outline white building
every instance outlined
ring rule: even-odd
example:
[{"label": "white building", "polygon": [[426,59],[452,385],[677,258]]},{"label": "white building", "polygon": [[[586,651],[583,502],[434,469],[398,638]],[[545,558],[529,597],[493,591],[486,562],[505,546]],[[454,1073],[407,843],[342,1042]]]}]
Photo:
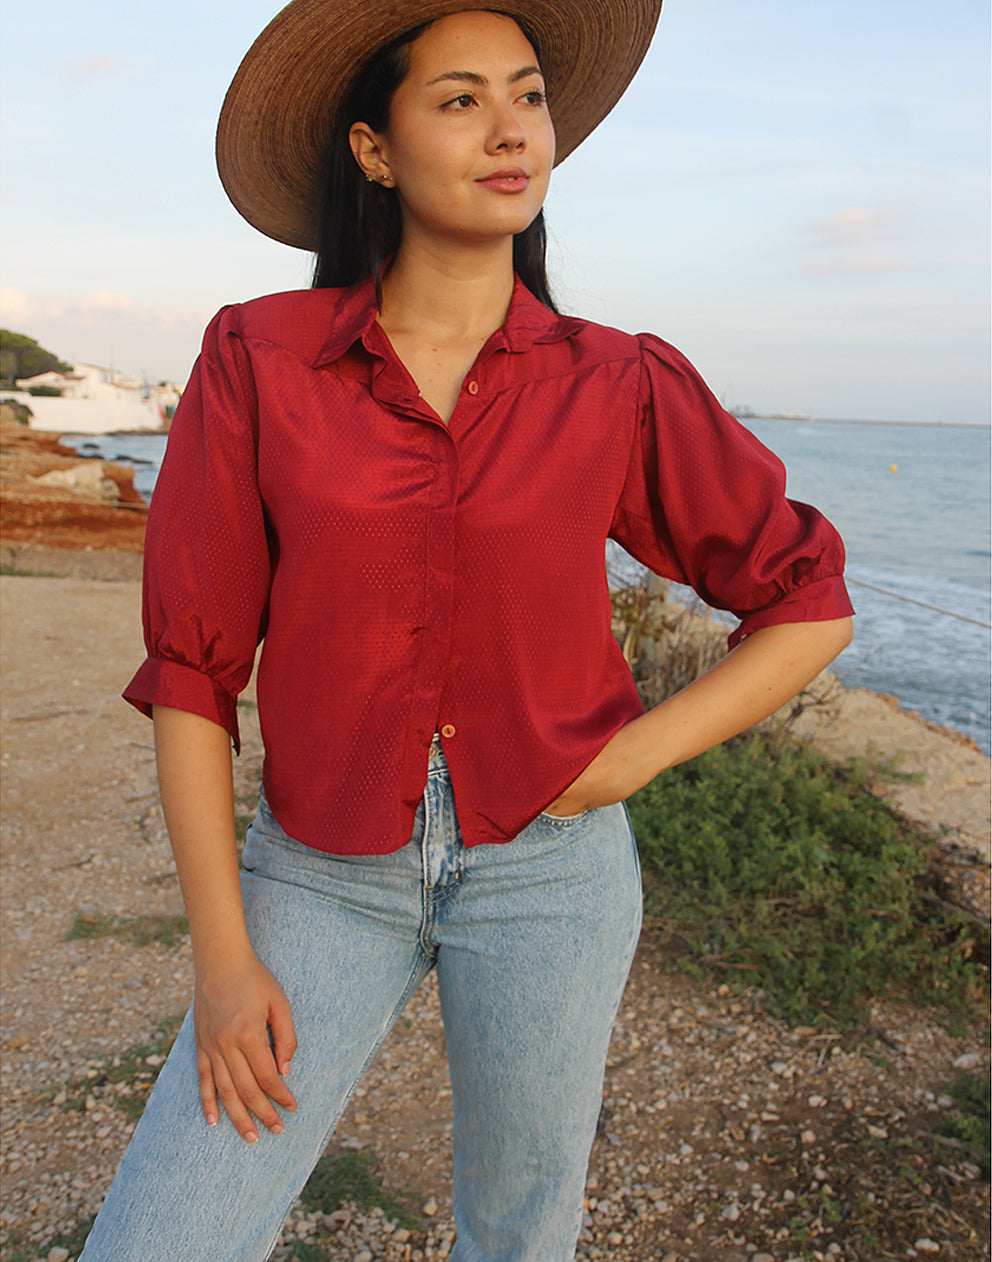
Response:
[{"label": "white building", "polygon": [[[49,372],[15,382],[16,392],[13,396],[29,406],[33,414],[30,427],[41,430],[69,433],[104,433],[137,430],[154,430],[167,427],[167,419],[180,397],[179,389],[170,384],[151,387],[114,369],[78,362],[69,373]],[[58,389],[59,396],[35,395],[29,392],[36,388]]]}]

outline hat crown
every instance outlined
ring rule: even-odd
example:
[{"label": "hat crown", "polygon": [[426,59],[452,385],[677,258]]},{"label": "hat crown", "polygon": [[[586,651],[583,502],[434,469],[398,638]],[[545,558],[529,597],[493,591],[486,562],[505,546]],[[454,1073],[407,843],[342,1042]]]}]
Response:
[{"label": "hat crown", "polygon": [[[416,27],[450,14],[487,6],[457,0],[292,0],[259,35],[243,60],[226,95],[217,129],[216,154],[220,178],[232,203],[253,226],[278,241],[307,250],[316,249],[325,152],[346,93],[357,72],[378,49]],[[660,14],[662,0],[611,0],[607,5],[588,0],[499,0],[498,11],[520,20],[535,37],[548,89],[559,163],[603,120],[620,98],[646,54]]]}]

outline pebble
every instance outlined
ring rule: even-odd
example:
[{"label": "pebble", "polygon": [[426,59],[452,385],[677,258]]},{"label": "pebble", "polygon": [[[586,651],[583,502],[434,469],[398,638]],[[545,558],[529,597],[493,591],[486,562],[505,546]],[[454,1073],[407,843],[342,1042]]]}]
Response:
[{"label": "pebble", "polygon": [[[897,1047],[884,1069],[871,1049],[834,1045],[812,1028],[796,1032],[756,1011],[751,1000],[735,1002],[659,968],[647,934],[610,1052],[606,1107],[587,1186],[590,1203],[576,1262],[675,1262],[722,1257],[728,1262],[781,1262],[798,1251],[795,1231],[809,1229],[831,1185],[842,1199],[850,1191],[854,1155],[843,1147],[866,1136],[869,1124],[900,1142],[929,1089],[933,1108],[954,1108],[947,1091],[956,1071],[980,1068],[977,1037],[957,1042],[931,1017],[881,1009],[873,1021]],[[159,1019],[184,1008],[191,974],[189,946],[136,948],[117,942],[62,942],[69,914],[78,908],[79,868],[57,866],[96,856],[85,868],[85,898],[110,915],[162,910],[157,900],[177,897],[160,825],[135,847],[135,821],[148,808],[97,786],[119,819],[83,802],[79,843],[11,840],[9,887],[26,891],[24,909],[9,909],[19,954],[11,960],[5,1045],[18,1053],[4,1066],[4,1147],[19,1169],[5,1168],[3,1232],[21,1236],[38,1262],[70,1262],[68,1251],[48,1247],[96,1209],[133,1125],[114,1105],[115,1090],[100,1083],[109,1060],[140,1043],[150,1047]],[[446,1104],[436,996],[426,985],[404,1014],[411,1042],[389,1042],[368,1076],[344,1125],[338,1147],[375,1152],[391,1161],[389,1185],[423,1211],[416,1230],[393,1228],[384,1215],[350,1207],[314,1216],[296,1205],[273,1262],[288,1262],[304,1240],[328,1262],[430,1262],[451,1257],[453,1227],[447,1193]],[[133,740],[124,718],[119,726],[128,759],[144,758],[143,781],[128,790],[153,793],[153,756],[143,725]],[[974,1206],[985,1191],[981,1170],[945,1153],[948,1168],[968,1174],[953,1190]],[[917,1255],[968,1256],[957,1229],[948,1225],[943,1240],[917,1239]],[[29,752],[60,786],[72,767],[56,744],[50,761]],[[819,1241],[820,1256],[840,1262],[850,1254]],[[428,1092],[434,1040],[442,1078]],[[117,756],[115,726],[100,746],[111,760]],[[914,1238],[913,1224],[898,1236],[902,1256]],[[877,1213],[891,1213],[885,1186],[880,1185]],[[924,1215],[907,1221],[929,1231],[940,1225]],[[857,1183],[869,1206],[877,1201],[872,1187]],[[241,761],[251,776],[254,756],[247,745]],[[827,1237],[848,1244],[842,1224]],[[144,1058],[148,1071],[158,1068],[158,1052]],[[12,810],[4,827],[23,827]],[[423,1130],[411,1131],[409,1119],[426,1120]]]}]

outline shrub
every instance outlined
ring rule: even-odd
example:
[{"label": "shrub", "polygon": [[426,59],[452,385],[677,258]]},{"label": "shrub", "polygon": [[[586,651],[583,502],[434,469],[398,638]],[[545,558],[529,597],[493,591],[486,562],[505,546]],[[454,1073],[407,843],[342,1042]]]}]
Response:
[{"label": "shrub", "polygon": [[959,1143],[972,1150],[970,1154],[987,1176],[990,1168],[990,1145],[992,1141],[992,1126],[990,1122],[990,1085],[989,1074],[985,1071],[981,1076],[960,1071],[949,1090],[955,1109],[942,1125],[941,1131]]},{"label": "shrub", "polygon": [[864,789],[862,777],[828,763],[809,748],[765,732],[738,738],[656,779],[628,802],[645,874],[645,911],[666,921],[684,940],[686,968],[716,971],[738,988],[759,988],[769,1009],[792,1022],[851,1024],[864,1014],[870,997],[892,988],[920,1000],[959,1009],[987,985],[988,930],[927,893],[937,845]]},{"label": "shrub", "polygon": [[335,1156],[329,1150],[321,1157],[301,1193],[300,1200],[306,1209],[329,1214],[348,1202],[365,1211],[377,1207],[389,1218],[408,1228],[414,1228],[418,1225],[416,1217],[406,1202],[387,1193],[377,1172],[378,1162],[375,1154],[368,1150],[357,1151],[347,1150]]},{"label": "shrub", "polygon": [[34,413],[28,405],[11,397],[5,397],[0,400],[0,406],[5,412],[9,412],[16,423],[27,426]]}]

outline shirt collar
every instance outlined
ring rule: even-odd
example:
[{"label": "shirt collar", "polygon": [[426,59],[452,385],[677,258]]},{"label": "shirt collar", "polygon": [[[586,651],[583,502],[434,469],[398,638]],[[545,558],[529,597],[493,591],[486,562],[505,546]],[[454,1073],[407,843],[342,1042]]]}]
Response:
[{"label": "shirt collar", "polygon": [[332,325],[328,336],[315,357],[314,368],[320,368],[335,362],[359,339],[364,339],[377,317],[377,311],[373,281],[370,277],[352,289],[338,291],[339,301],[332,317]]},{"label": "shirt collar", "polygon": [[[484,351],[485,355],[502,348],[514,353],[524,352],[537,343],[551,343],[564,340],[578,332],[582,325],[581,321],[553,313],[531,293],[517,276],[505,322],[490,339]],[[329,335],[314,360],[314,367],[319,368],[338,361],[359,339],[372,354],[381,354],[369,335],[378,315],[373,282],[371,277],[352,289],[340,291],[341,296]]]},{"label": "shirt collar", "polygon": [[556,314],[536,298],[517,275],[506,320],[494,336],[497,340],[493,348],[502,344],[510,351],[516,353],[525,351],[536,343],[551,343],[565,340],[580,330],[582,321]]}]

